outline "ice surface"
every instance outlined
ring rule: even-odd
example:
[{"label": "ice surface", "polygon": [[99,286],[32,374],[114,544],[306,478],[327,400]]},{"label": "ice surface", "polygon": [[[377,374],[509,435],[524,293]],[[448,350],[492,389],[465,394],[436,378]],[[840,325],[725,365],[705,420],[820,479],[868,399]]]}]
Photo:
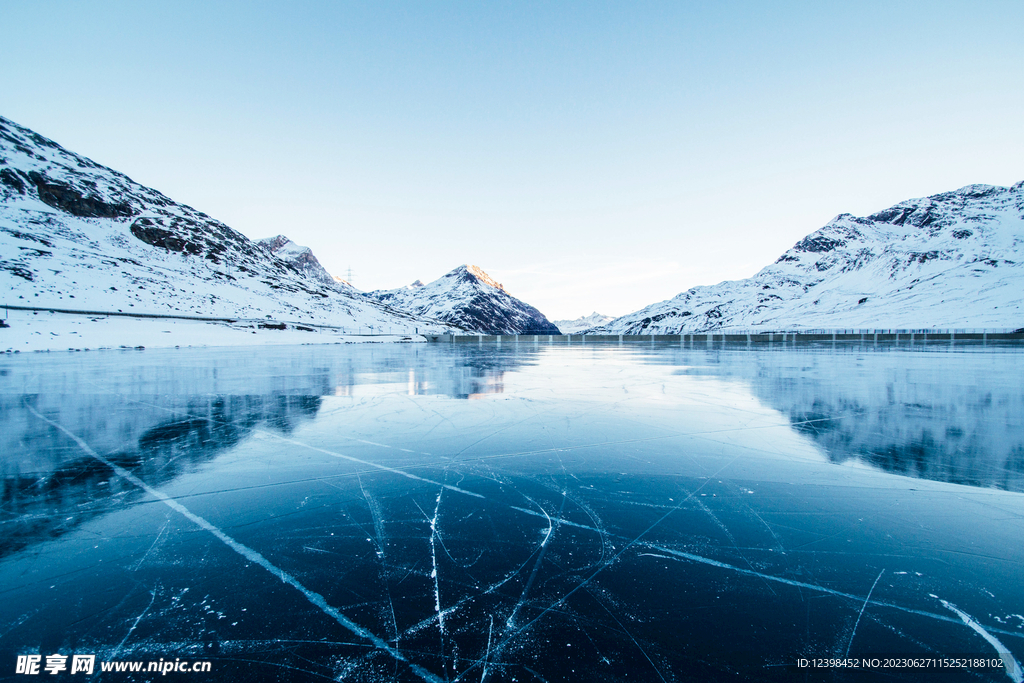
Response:
[{"label": "ice surface", "polygon": [[[503,346],[401,345],[158,350],[0,357],[0,525],[0,664],[11,677],[16,654],[95,653],[98,660],[209,659],[218,680],[892,680],[1004,680],[1017,674],[1024,649],[1024,548],[1024,352],[990,347],[744,349],[524,343]],[[994,668],[811,674],[795,667],[798,658],[967,655],[1007,662]]]}]

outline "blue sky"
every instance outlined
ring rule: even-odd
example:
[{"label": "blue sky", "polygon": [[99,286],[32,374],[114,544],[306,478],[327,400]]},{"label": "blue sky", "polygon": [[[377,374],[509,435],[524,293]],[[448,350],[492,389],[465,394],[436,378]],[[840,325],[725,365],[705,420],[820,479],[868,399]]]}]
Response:
[{"label": "blue sky", "polygon": [[478,265],[554,320],[598,311],[619,316],[697,285],[747,277],[840,212],[865,215],[902,200],[977,183],[1008,185],[1024,179],[1024,2],[788,2],[458,3],[316,2],[40,2],[1,1],[0,52],[3,62],[0,114],[218,218],[253,239],[283,233],[312,248],[331,273],[343,275],[350,266],[360,289],[389,288],[438,277],[463,262]]}]

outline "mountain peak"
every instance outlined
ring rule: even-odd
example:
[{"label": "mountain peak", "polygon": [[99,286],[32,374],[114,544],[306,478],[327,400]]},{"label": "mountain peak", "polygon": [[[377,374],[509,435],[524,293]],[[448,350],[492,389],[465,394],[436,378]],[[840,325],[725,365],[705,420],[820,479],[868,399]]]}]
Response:
[{"label": "mountain peak", "polygon": [[294,244],[288,237],[282,234],[278,234],[275,237],[258,240],[259,243],[267,247],[272,253],[276,253],[283,248],[290,244]]},{"label": "mountain peak", "polygon": [[307,276],[325,285],[334,286],[338,281],[325,270],[309,247],[298,245],[285,235],[280,234],[274,237],[258,240],[257,243],[265,247],[275,256]]},{"label": "mountain peak", "polygon": [[437,319],[470,331],[491,334],[558,334],[558,328],[536,309],[510,295],[505,289],[478,266],[463,264],[436,280],[424,285],[421,281],[399,289],[368,292],[367,296],[399,309]]},{"label": "mountain peak", "polygon": [[448,273],[443,277],[453,277],[469,281],[476,280],[490,287],[504,291],[503,285],[492,278],[482,269],[474,265],[464,264]]}]

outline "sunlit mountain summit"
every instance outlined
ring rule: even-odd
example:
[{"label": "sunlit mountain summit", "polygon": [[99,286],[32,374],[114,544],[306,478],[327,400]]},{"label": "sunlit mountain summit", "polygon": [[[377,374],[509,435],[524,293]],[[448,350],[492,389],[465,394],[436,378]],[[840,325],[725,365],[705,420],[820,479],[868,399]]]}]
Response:
[{"label": "sunlit mountain summit", "polygon": [[475,265],[462,265],[436,280],[425,285],[418,280],[407,287],[369,292],[367,296],[413,314],[434,318],[471,331],[494,334],[559,334],[559,329],[535,308],[509,294],[503,286]]}]

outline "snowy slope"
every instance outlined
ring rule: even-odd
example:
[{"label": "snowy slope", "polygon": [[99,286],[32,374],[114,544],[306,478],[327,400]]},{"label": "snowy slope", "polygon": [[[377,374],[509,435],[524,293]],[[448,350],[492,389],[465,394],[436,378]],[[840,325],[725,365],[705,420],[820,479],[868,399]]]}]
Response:
[{"label": "snowy slope", "polygon": [[393,290],[376,290],[365,295],[411,313],[438,319],[474,332],[494,334],[559,334],[558,328],[550,322],[536,309],[508,294],[501,285],[476,266],[462,265],[437,280],[425,285],[418,280],[409,286]]},{"label": "snowy slope", "polygon": [[312,276],[293,260],[279,258],[269,250],[201,212],[170,199],[6,119],[0,117],[0,303],[65,309],[288,320],[378,331],[447,331],[448,326],[393,310],[333,282]]},{"label": "snowy slope", "polygon": [[590,315],[581,317],[573,320],[557,320],[552,323],[564,334],[576,334],[585,330],[607,324],[615,319],[611,316],[608,316],[595,312]]},{"label": "snowy slope", "polygon": [[669,334],[757,328],[768,330],[829,328],[833,329],[1010,328],[1024,327],[1024,181],[1009,188],[977,184],[922,199],[909,200],[863,219],[844,213],[796,244],[773,263],[749,279],[697,287],[616,320],[593,331],[632,334]]}]

